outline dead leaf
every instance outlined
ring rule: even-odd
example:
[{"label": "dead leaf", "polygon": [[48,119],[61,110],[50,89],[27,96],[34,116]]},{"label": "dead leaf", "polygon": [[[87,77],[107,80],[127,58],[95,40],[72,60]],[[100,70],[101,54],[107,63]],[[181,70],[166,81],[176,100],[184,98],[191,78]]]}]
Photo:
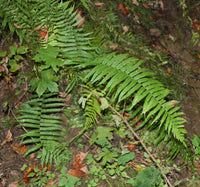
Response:
[{"label": "dead leaf", "polygon": [[55,180],[51,180],[46,184],[48,185],[45,185],[50,187],[54,185],[56,181]]},{"label": "dead leaf", "polygon": [[147,4],[143,3],[143,6],[147,9],[149,9],[151,7]]},{"label": "dead leaf", "polygon": [[87,151],[86,153],[80,152],[79,157],[82,164],[83,161],[86,157],[88,153]]},{"label": "dead leaf", "polygon": [[18,182],[19,181],[14,181],[16,182],[12,182],[12,183],[7,186],[9,187],[17,187],[19,185]]},{"label": "dead leaf", "polygon": [[42,38],[45,38],[46,44],[48,41],[48,31],[46,30],[37,30],[36,32],[40,34],[39,42]]},{"label": "dead leaf", "polygon": [[167,75],[171,75],[172,73],[171,69],[169,68],[167,68]]},{"label": "dead leaf", "polygon": [[127,148],[129,151],[133,151],[133,149],[135,145],[133,144],[131,144],[127,146]]},{"label": "dead leaf", "polygon": [[12,136],[11,129],[9,129],[5,140],[1,143],[1,147],[2,146],[6,143],[12,141]]},{"label": "dead leaf", "polygon": [[180,102],[176,100],[172,100],[170,103],[171,106],[174,106],[178,104]]},{"label": "dead leaf", "polygon": [[109,46],[110,49],[115,50],[118,48],[118,45],[113,45]]},{"label": "dead leaf", "polygon": [[19,154],[24,154],[25,153],[27,149],[26,150],[25,145],[20,145],[22,146],[14,145],[16,146],[11,145],[12,148]]},{"label": "dead leaf", "polygon": [[104,3],[95,3],[95,6],[100,7],[100,8],[104,6]]},{"label": "dead leaf", "polygon": [[127,26],[123,26],[123,29],[124,33],[128,32],[128,27]]},{"label": "dead leaf", "polygon": [[162,0],[159,0],[158,3],[159,4],[161,9],[164,10],[164,4]]},{"label": "dead leaf", "polygon": [[77,10],[76,13],[78,16],[76,22],[80,22],[79,23],[77,27],[78,28],[83,28],[84,27],[83,24],[85,20],[85,19],[82,15],[82,11],[81,10]]},{"label": "dead leaf", "polygon": [[75,160],[73,164],[74,168],[69,170],[68,173],[73,176],[75,177],[79,177],[78,178],[87,174],[88,170],[86,166],[85,167],[83,163],[82,165],[82,162],[86,157],[88,153],[87,151],[86,153],[80,152],[80,154],[77,154],[75,158]]},{"label": "dead leaf", "polygon": [[32,153],[30,156],[30,160],[33,160],[35,157],[35,153]]},{"label": "dead leaf", "polygon": [[18,25],[14,23],[14,26],[17,28],[23,28],[23,26]]},{"label": "dead leaf", "polygon": [[[7,179],[5,178],[1,178],[1,180],[2,187],[6,187],[5,186]],[[3,174],[1,174],[0,177],[2,177]]]},{"label": "dead leaf", "polygon": [[137,0],[132,0],[132,4],[133,4],[137,6],[139,6],[139,4]]},{"label": "dead leaf", "polygon": [[117,5],[118,9],[120,9],[120,10],[124,8],[124,5],[122,3],[118,3],[118,7]]}]

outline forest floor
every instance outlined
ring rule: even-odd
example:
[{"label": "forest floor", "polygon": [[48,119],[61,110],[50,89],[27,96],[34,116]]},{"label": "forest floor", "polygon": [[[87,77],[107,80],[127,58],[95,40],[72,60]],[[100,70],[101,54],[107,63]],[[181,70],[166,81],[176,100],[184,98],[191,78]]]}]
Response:
[{"label": "forest floor", "polygon": [[[192,46],[190,40],[191,36],[187,27],[186,20],[182,18],[182,13],[175,10],[173,11],[167,11],[173,7],[166,7],[166,11],[159,11],[155,10],[156,19],[155,21],[157,24],[156,29],[159,33],[159,35],[164,32],[164,37],[156,37],[153,33],[146,35],[147,38],[155,51],[163,50],[167,51],[168,55],[172,57],[170,59],[191,73],[191,75],[186,86],[187,92],[184,100],[181,105],[186,115],[187,123],[185,126],[189,133],[189,137],[193,137],[194,133],[200,136],[200,66],[200,59],[198,56],[200,49]],[[40,166],[40,160],[34,155],[28,158],[23,155],[26,148],[23,146],[20,147],[20,135],[24,133],[24,131],[21,127],[17,127],[17,123],[15,119],[16,114],[15,110],[20,108],[20,105],[28,99],[29,94],[27,88],[27,84],[26,79],[22,84],[20,81],[27,72],[27,67],[23,66],[21,69],[20,75],[13,76],[8,84],[4,78],[0,79],[0,135],[1,133],[0,140],[1,144],[0,149],[0,186],[6,187],[7,186],[11,187],[20,186],[30,186],[26,183],[28,179],[26,175],[28,168],[34,165]],[[191,165],[185,163],[183,168],[179,156],[172,164],[168,166],[170,171],[167,176],[173,185],[177,181],[182,181],[179,186],[189,186],[189,182],[192,178],[191,169]],[[92,153],[96,151],[95,146],[91,147],[88,141],[88,136],[83,136],[81,144],[75,143],[75,145],[70,148],[73,153],[72,158],[74,159],[78,153],[82,152],[84,153],[88,152]],[[69,134],[68,138],[71,139],[80,129],[70,129],[67,120],[69,120],[65,117],[65,124],[63,124],[67,129]],[[136,153],[135,162],[145,162],[144,156],[140,154],[139,147],[135,146]],[[58,185],[58,178],[55,176],[54,180],[50,180],[49,186]],[[191,19],[200,19],[197,15],[200,15],[195,12],[191,12]],[[196,164],[195,173],[200,176],[199,172],[200,168],[199,161]],[[160,155],[159,149],[154,148],[153,152],[158,159]],[[72,98],[67,98],[67,105],[72,105]],[[67,166],[73,168],[73,159]],[[99,185],[100,186],[109,186],[106,182]],[[54,172],[57,177],[58,173],[52,167],[52,172]],[[177,166],[177,168],[181,168],[181,170],[177,169],[173,169],[173,164]],[[117,145],[119,140],[115,139],[113,143]],[[184,29],[179,32],[176,28],[180,28]],[[4,42],[2,38],[0,42]],[[194,182],[194,186],[198,184]],[[197,59],[192,57],[197,56]],[[27,169],[23,169],[24,166]],[[116,184],[112,186],[117,186]]]}]

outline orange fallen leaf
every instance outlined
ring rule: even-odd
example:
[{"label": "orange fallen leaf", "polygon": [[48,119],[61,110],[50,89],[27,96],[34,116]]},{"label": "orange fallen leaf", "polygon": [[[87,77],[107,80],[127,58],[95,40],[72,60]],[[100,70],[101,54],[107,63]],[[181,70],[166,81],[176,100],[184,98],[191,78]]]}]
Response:
[{"label": "orange fallen leaf", "polygon": [[197,55],[200,60],[200,54],[197,54]]},{"label": "orange fallen leaf", "polygon": [[74,168],[69,170],[68,173],[73,176],[75,177],[79,177],[78,178],[87,174],[88,170],[86,166],[85,167],[83,163],[82,165],[82,162],[85,158],[87,156],[88,152],[86,153],[80,152],[80,154],[77,154],[75,158],[75,160],[73,164]]},{"label": "orange fallen leaf", "polygon": [[[33,172],[34,172],[33,168],[36,167],[38,167],[34,164],[33,166],[28,168],[27,172],[25,173],[23,177],[23,181],[27,184],[29,184],[30,177],[29,179],[28,175]],[[36,176],[37,175],[33,176],[36,177]]]},{"label": "orange fallen leaf", "polygon": [[118,3],[118,7],[117,5],[118,9],[122,10],[120,9],[124,8],[124,5],[122,3]]},{"label": "orange fallen leaf", "polygon": [[128,117],[126,118],[130,117],[130,114],[129,113],[124,113],[123,116]]},{"label": "orange fallen leaf", "polygon": [[11,127],[8,131],[7,135],[5,139],[1,144],[2,147],[5,143],[12,141],[12,138]]},{"label": "orange fallen leaf", "polygon": [[45,38],[46,44],[48,41],[48,31],[44,30],[37,30],[36,32],[40,34],[39,42],[42,38]]},{"label": "orange fallen leaf", "polygon": [[167,68],[167,75],[171,75],[172,73],[171,69],[169,68]]},{"label": "orange fallen leaf", "polygon": [[129,151],[133,151],[133,149],[135,145],[133,144],[129,144],[131,145],[127,146],[127,148]]},{"label": "orange fallen leaf", "polygon": [[20,145],[22,146],[14,145],[16,146],[11,145],[11,146],[16,152],[20,154],[24,154],[25,153],[27,149],[26,150],[25,145]]}]

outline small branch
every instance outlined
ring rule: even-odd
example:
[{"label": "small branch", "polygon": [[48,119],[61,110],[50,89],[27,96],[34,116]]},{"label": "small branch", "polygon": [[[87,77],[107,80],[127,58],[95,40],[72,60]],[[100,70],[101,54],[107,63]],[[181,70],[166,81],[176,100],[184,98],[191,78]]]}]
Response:
[{"label": "small branch", "polygon": [[[117,111],[109,104],[109,108],[120,117],[132,133],[138,140],[141,144],[145,150],[149,155],[152,160],[157,166],[159,168],[162,175],[166,181],[169,186],[172,187],[173,187],[166,175],[164,173],[161,167],[154,157],[143,142],[137,134],[129,124],[127,120]],[[96,94],[92,92],[91,91],[84,88],[82,88],[89,92],[95,96],[99,99],[101,99],[99,98],[101,97]]]}]

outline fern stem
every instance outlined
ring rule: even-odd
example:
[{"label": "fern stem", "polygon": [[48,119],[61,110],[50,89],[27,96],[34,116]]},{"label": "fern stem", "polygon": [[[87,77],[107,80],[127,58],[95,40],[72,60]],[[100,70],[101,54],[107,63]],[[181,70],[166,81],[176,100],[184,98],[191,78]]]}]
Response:
[{"label": "fern stem", "polygon": [[[127,120],[116,110],[109,104],[108,103],[109,108],[120,117],[132,133],[138,140],[141,144],[145,150],[149,155],[152,160],[157,166],[159,168],[162,175],[166,181],[169,186],[172,187],[173,187],[166,175],[164,173],[161,167],[154,157],[148,149],[144,143],[139,136],[133,129],[129,124]],[[84,88],[82,88],[86,90],[95,96],[99,99],[101,98],[101,97],[91,91]]]}]

